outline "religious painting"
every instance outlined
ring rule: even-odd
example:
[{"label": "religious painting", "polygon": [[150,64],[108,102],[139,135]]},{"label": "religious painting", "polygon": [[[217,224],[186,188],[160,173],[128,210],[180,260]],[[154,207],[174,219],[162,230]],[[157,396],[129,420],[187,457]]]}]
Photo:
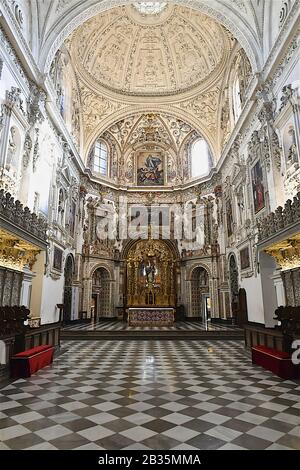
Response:
[{"label": "religious painting", "polygon": [[137,184],[141,186],[160,186],[164,185],[164,179],[163,158],[160,152],[143,152],[138,155],[137,161]]},{"label": "religious painting", "polygon": [[263,179],[263,172],[262,167],[260,161],[257,161],[257,162],[252,169],[251,175],[252,177],[252,188],[253,194],[254,208],[255,214],[257,213],[265,207],[265,193]]},{"label": "religious painting", "polygon": [[240,262],[241,270],[247,269],[250,268],[250,259],[249,246],[246,247],[240,250]]},{"label": "religious painting", "polygon": [[57,270],[58,271],[62,271],[62,264],[63,250],[55,246],[54,248],[53,259],[53,268]]},{"label": "religious painting", "polygon": [[227,199],[226,204],[226,213],[227,231],[228,237],[232,236],[233,232],[233,216],[231,200],[229,199]]}]

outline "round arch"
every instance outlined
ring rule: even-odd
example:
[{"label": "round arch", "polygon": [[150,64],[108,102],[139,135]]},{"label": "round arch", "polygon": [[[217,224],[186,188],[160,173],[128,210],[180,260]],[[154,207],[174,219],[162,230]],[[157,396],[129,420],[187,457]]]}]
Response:
[{"label": "round arch", "polygon": [[111,283],[110,272],[106,267],[102,266],[98,267],[92,271],[93,273],[91,278],[92,282],[91,303],[91,317],[95,319],[109,317],[111,313]]},{"label": "round arch", "polygon": [[[114,0],[113,5],[111,0],[104,0],[100,2],[93,0],[88,0],[79,4],[74,8],[73,6],[66,10],[59,22],[56,18],[56,23],[54,27],[50,27],[50,31],[44,42],[40,55],[41,59],[40,66],[43,73],[48,74],[51,64],[56,52],[65,40],[77,27],[97,14],[104,12],[114,7],[125,5],[132,2],[129,0]],[[191,8],[209,16],[219,22],[233,34],[244,49],[249,59],[254,74],[261,69],[262,57],[258,54],[259,48],[259,40],[252,26],[247,21],[246,17],[240,14],[239,10],[225,5],[214,3],[212,7],[212,2],[207,3],[200,0],[195,0],[192,2],[188,0],[173,0],[174,4]],[[236,26],[241,23],[245,27],[243,28]]]},{"label": "round arch", "polygon": [[[137,244],[141,241],[140,239],[136,240],[132,239],[125,243],[122,250],[121,254],[121,258],[124,260],[127,259],[129,252],[131,251],[135,244]],[[176,260],[180,258],[180,255],[178,249],[172,241],[167,239],[163,240],[173,254]]]},{"label": "round arch", "polygon": [[67,264],[68,263],[72,264],[72,274],[76,273],[75,272],[75,262],[74,255],[71,253],[70,253],[66,256],[65,265],[66,268]]},{"label": "round arch", "polygon": [[86,161],[90,150],[96,139],[106,131],[115,123],[123,119],[126,119],[138,114],[152,114],[150,113],[159,114],[170,114],[172,117],[180,119],[188,124],[206,140],[211,150],[212,154],[213,165],[215,166],[218,160],[218,152],[217,141],[207,131],[204,125],[186,110],[182,110],[173,106],[165,105],[159,105],[159,104],[148,107],[144,104],[142,105],[129,106],[119,111],[111,113],[101,121],[101,125],[94,130],[86,139],[84,151],[84,161]]},{"label": "round arch", "polygon": [[75,271],[75,262],[73,254],[69,253],[66,258],[64,268],[64,284],[63,303],[64,307],[63,314],[64,314],[63,319],[63,323],[70,322],[72,318],[73,302],[72,296],[73,286],[73,278]]},{"label": "round arch", "polygon": [[207,271],[208,274],[211,279],[212,277],[212,272],[210,268],[206,263],[202,262],[196,262],[198,263],[194,263],[189,269],[187,273],[187,278],[185,278],[189,281],[191,281],[193,277],[193,273],[195,269],[200,268],[202,268]]},{"label": "round arch", "polygon": [[190,304],[191,316],[200,320],[206,323],[211,319],[212,302],[212,298],[211,277],[210,273],[203,263],[198,263],[190,270],[190,283],[191,293]]},{"label": "round arch", "polygon": [[100,267],[108,272],[110,281],[114,281],[115,280],[114,277],[113,269],[109,266],[104,263],[99,262],[91,267],[88,277],[91,278],[92,278],[96,270],[97,271]]}]

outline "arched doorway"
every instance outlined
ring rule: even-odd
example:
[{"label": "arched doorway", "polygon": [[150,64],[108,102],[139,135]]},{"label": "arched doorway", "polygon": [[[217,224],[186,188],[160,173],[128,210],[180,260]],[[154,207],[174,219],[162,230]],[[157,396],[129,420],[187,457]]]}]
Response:
[{"label": "arched doorway", "polygon": [[108,270],[102,267],[99,267],[94,271],[92,279],[92,292],[91,313],[91,317],[95,320],[105,317],[109,317],[111,313],[110,311],[111,307],[110,302],[110,276]]},{"label": "arched doorway", "polygon": [[176,260],[175,250],[164,240],[155,240],[149,239],[147,240],[140,240],[136,242],[129,248],[126,258],[126,307],[176,307]]},{"label": "arched doorway", "polygon": [[237,319],[239,310],[239,281],[238,283],[239,277],[238,268],[235,255],[231,254],[229,258],[229,278],[230,284],[231,302],[231,306],[232,316],[236,323]]},{"label": "arched doorway", "polygon": [[245,289],[240,287],[239,292],[239,309],[237,321],[237,324],[242,327],[248,322],[248,313],[247,298],[247,294]]},{"label": "arched doorway", "polygon": [[211,320],[211,298],[209,286],[209,275],[206,269],[201,266],[196,266],[198,267],[194,268],[191,277],[191,305],[192,315],[194,318],[198,318],[205,323]]},{"label": "arched doorway", "polygon": [[67,257],[65,264],[64,273],[64,309],[63,322],[66,323],[71,321],[72,313],[72,286],[74,270],[74,261],[73,257],[70,253]]}]

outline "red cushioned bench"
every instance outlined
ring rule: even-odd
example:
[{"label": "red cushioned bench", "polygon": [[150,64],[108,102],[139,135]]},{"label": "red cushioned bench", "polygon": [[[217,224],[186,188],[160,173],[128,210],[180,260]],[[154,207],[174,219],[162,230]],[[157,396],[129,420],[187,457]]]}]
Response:
[{"label": "red cushioned bench", "polygon": [[12,378],[24,378],[29,377],[40,369],[52,363],[54,354],[54,347],[47,345],[43,345],[24,351],[13,356],[10,361],[11,375]]},{"label": "red cushioned bench", "polygon": [[252,363],[259,365],[268,370],[272,372],[278,376],[284,379],[292,379],[297,378],[298,372],[297,366],[293,364],[290,356],[288,353],[269,348],[265,346],[261,346],[257,345],[259,346],[252,347]]}]

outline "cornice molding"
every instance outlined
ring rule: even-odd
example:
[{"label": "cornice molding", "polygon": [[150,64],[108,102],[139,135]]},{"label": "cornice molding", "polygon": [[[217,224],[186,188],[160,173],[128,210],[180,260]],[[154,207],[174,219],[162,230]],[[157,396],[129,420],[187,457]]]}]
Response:
[{"label": "cornice molding", "polygon": [[69,148],[74,158],[73,159],[75,166],[79,172],[83,172],[85,167],[82,159],[75,145],[72,137],[69,131],[66,126],[64,121],[59,112],[55,100],[55,93],[52,84],[51,79],[47,78],[45,83],[45,87],[47,91],[49,98],[47,102],[47,112],[54,130],[56,132],[61,133],[62,137]]},{"label": "cornice molding", "polygon": [[6,58],[8,67],[10,68],[13,75],[15,75],[17,83],[19,84],[19,86],[28,96],[30,88],[30,83],[26,72],[18,57],[17,53],[11,44],[2,26],[0,26],[0,47],[2,51],[3,56]]},{"label": "cornice molding", "polygon": [[7,0],[2,0],[2,5],[0,5],[0,13],[2,13],[3,17],[9,28],[16,42],[17,46],[20,49],[21,57],[18,53],[18,57],[24,68],[27,69],[27,74],[29,71],[30,78],[36,81],[39,85],[43,82],[43,77],[37,64],[27,43],[14,16],[10,7]]},{"label": "cornice molding", "polygon": [[[281,29],[264,65],[261,74],[262,81],[266,81],[271,73],[273,68],[280,59],[282,55],[290,45],[291,40],[289,38],[295,26],[298,32],[296,34],[300,34],[299,22],[300,4],[300,0],[295,0],[295,1],[283,26]],[[285,44],[288,43],[288,45]]]}]

